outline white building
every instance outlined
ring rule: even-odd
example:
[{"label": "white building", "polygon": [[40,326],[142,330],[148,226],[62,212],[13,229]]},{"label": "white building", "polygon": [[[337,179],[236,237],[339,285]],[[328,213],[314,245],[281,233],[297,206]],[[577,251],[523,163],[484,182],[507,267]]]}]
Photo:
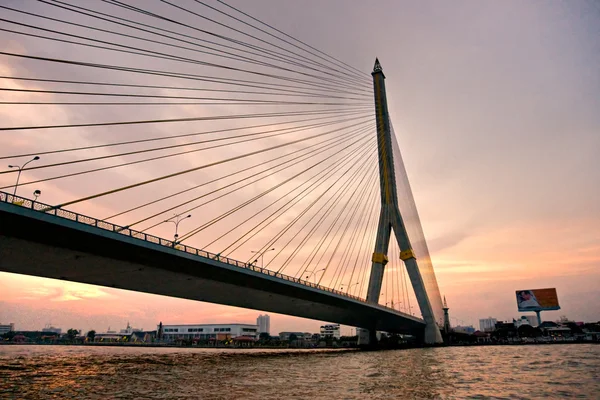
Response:
[{"label": "white building", "polygon": [[60,335],[62,332],[62,330],[63,329],[54,327],[49,324],[47,324],[42,330],[43,333],[54,333]]},{"label": "white building", "polygon": [[[527,319],[532,327],[537,327],[538,325],[538,319],[536,315],[528,315],[524,316]],[[522,317],[520,318],[523,318],[523,315]]]},{"label": "white building", "polygon": [[320,327],[320,331],[321,337],[329,337],[337,339],[340,339],[341,335],[340,330],[340,325],[338,324],[332,324],[328,325],[325,325]]},{"label": "white building", "polygon": [[[241,336],[250,337],[254,339],[258,339],[258,326],[247,324],[188,324],[170,325],[164,324],[162,327],[162,336],[165,341],[176,340],[200,339],[205,340],[209,339],[224,340]],[[157,331],[161,327],[157,325]]]},{"label": "white building", "polygon": [[12,331],[14,332],[15,330],[14,323],[9,323],[11,324],[0,324],[0,335],[3,335],[7,333]]},{"label": "white building", "polygon": [[538,321],[536,316],[534,315],[528,315],[526,316],[522,316],[518,319],[514,321],[514,326],[518,328],[520,326],[525,325],[529,325],[533,327],[535,327],[538,325]]},{"label": "white building", "polygon": [[266,315],[260,315],[257,319],[258,332],[261,333],[266,333],[270,335],[270,319],[269,315],[265,314]]},{"label": "white building", "polygon": [[496,322],[497,324],[497,319],[495,318],[490,317],[483,319],[479,319],[479,321],[480,331],[485,332],[491,332],[495,330]]}]

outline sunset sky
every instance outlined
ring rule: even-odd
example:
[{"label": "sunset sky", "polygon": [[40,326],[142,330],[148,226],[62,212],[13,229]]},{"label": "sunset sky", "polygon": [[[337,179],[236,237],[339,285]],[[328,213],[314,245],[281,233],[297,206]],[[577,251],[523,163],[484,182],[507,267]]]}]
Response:
[{"label": "sunset sky", "polygon": [[[514,290],[556,287],[562,310],[543,313],[544,319],[556,319],[563,315],[578,321],[600,321],[600,67],[600,4],[596,1],[380,1],[308,0],[304,1],[233,0],[229,3],[368,74],[378,56],[385,73],[390,114],[408,173],[442,295],[447,298],[453,324],[472,324],[478,327],[478,319],[491,316],[503,321],[518,317]],[[157,323],[254,322],[260,312],[166,297],[0,272],[0,323],[14,322],[18,330],[41,329],[47,322],[58,327],[101,330],[124,328],[128,321],[135,327],[154,330]],[[41,186],[44,202],[55,204],[86,192],[87,185],[109,186],[113,177],[100,181],[49,182]],[[32,134],[15,135],[2,132],[0,136],[0,156],[51,146]],[[317,331],[321,322],[271,314],[272,335],[282,331]],[[0,31],[0,46],[13,52],[38,54],[42,44]],[[0,125],[35,125],[42,116],[0,105]],[[0,76],[35,75],[44,71],[14,58],[0,56]],[[77,211],[100,218],[121,211],[119,199],[78,206]],[[68,109],[54,106],[45,121],[73,120]],[[160,226],[153,233],[166,237],[172,234],[170,226]],[[1,187],[12,184],[14,176],[0,176]],[[32,2],[23,8],[40,12],[46,9]],[[136,170],[138,177],[152,176],[152,169]],[[16,6],[21,0],[0,0],[0,5]],[[12,81],[0,78],[0,87],[15,87]],[[70,146],[69,138],[57,135],[55,140]],[[124,110],[114,119],[127,119]],[[100,115],[89,110],[89,118]],[[58,55],[75,57],[76,52]],[[10,96],[0,92],[0,100]]]}]

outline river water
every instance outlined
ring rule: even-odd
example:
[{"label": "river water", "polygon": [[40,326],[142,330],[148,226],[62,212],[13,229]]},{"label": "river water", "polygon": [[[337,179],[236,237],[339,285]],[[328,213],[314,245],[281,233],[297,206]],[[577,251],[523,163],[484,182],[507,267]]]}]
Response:
[{"label": "river water", "polygon": [[288,399],[466,399],[534,399],[569,398],[600,399],[600,346],[591,344],[461,347],[370,352],[347,351],[239,350],[172,348],[99,347],[65,346],[0,346],[0,399]]}]

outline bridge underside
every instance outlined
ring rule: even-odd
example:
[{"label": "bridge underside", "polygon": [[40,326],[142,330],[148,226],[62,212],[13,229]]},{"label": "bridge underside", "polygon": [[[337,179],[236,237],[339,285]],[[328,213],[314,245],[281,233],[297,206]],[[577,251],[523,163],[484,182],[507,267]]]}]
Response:
[{"label": "bridge underside", "polygon": [[251,270],[188,254],[168,247],[146,242],[122,235],[9,204],[0,204],[0,271],[64,280],[240,307],[278,313],[365,328],[391,332],[421,335],[424,329],[424,322],[417,318],[376,305],[370,304]]}]

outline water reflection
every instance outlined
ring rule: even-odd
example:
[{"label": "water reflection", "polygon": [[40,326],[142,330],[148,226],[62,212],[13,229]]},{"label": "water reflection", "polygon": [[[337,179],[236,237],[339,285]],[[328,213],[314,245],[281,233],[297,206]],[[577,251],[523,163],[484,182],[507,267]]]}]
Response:
[{"label": "water reflection", "polygon": [[565,397],[600,398],[600,347],[592,345],[463,347],[375,352],[331,352],[313,351],[185,349],[123,348],[40,346],[0,346],[0,398],[48,399],[53,398],[103,399],[110,398],[194,399],[199,398],[251,398],[274,399],[291,397],[325,399],[391,399],[435,399],[491,398],[524,399]]}]

